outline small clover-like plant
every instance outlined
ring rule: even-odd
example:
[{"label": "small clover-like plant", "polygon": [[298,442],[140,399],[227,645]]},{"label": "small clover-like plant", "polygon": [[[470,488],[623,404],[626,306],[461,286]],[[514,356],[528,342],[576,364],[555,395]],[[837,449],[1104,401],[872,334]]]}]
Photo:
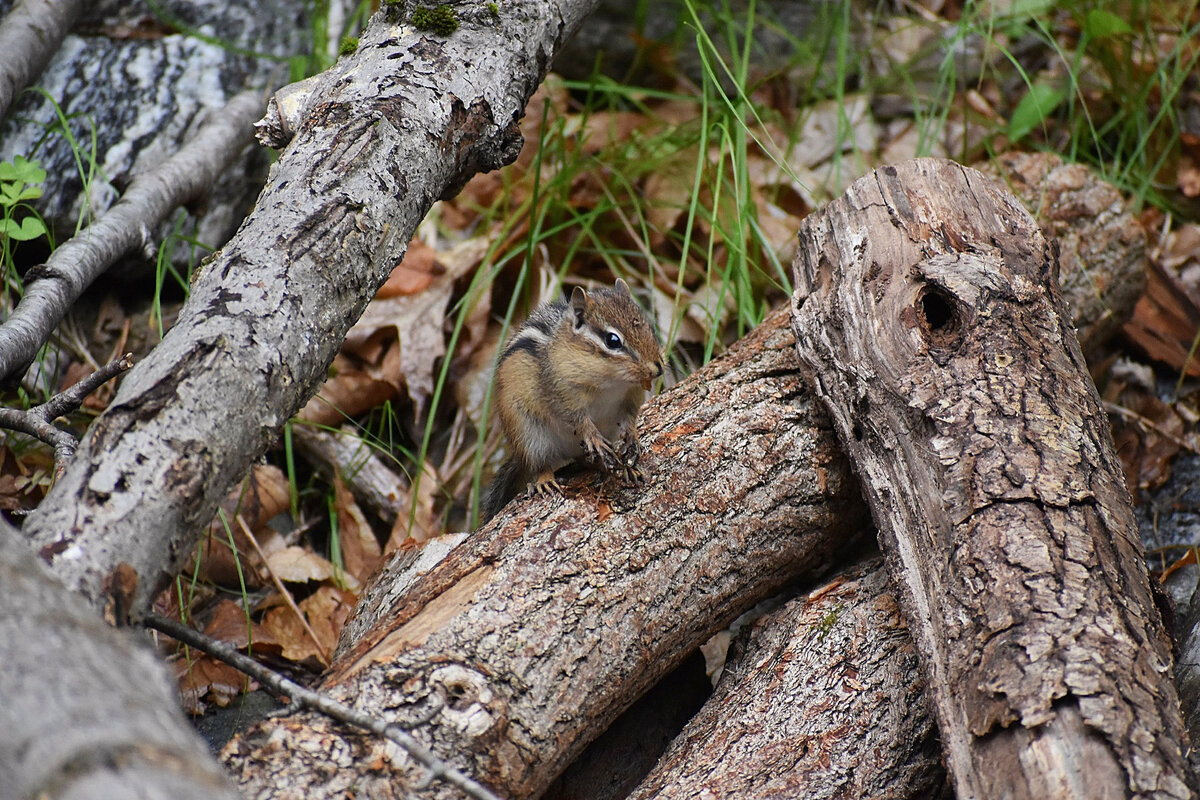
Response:
[{"label": "small clover-like plant", "polygon": [[46,178],[46,173],[37,161],[28,160],[18,154],[11,162],[0,162],[0,211],[3,215],[0,225],[0,235],[15,241],[28,241],[47,234],[47,230],[41,218],[32,213],[24,215],[18,222],[17,214],[23,207],[30,212],[26,202],[43,196],[40,185]]}]

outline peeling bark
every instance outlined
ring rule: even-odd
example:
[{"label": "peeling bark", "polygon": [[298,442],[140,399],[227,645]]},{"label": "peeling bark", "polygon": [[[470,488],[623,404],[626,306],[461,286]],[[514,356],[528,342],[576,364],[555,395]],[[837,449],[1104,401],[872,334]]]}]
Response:
[{"label": "peeling bark", "polygon": [[[596,475],[583,475],[569,482],[563,499],[529,498],[511,505],[486,527],[475,533],[398,596],[391,594],[392,573],[386,570],[365,591],[360,613],[368,616],[347,626],[362,638],[342,651],[323,687],[339,699],[389,715],[457,767],[504,795],[534,797],[611,721],[715,631],[798,575],[815,576],[854,540],[864,518],[859,494],[821,413],[800,385],[786,311],[779,311],[731,351],[647,406],[639,428],[647,483],[641,487],[596,486]],[[341,797],[352,786],[373,797],[445,796],[442,788],[415,789],[420,776],[392,747],[310,715],[264,722],[226,749],[225,759],[249,796]]]},{"label": "peeling bark", "polygon": [[842,198],[805,220],[795,264],[794,324],[803,373],[832,413],[839,435],[864,484],[884,551],[927,674],[948,764],[960,797],[1191,797],[1194,788],[1184,760],[1187,740],[1171,675],[1171,653],[1152,599],[1133,514],[1104,414],[1088,375],[1057,284],[1055,253],[1026,212],[992,180],[947,161],[920,160],[878,170],[855,183]]}]

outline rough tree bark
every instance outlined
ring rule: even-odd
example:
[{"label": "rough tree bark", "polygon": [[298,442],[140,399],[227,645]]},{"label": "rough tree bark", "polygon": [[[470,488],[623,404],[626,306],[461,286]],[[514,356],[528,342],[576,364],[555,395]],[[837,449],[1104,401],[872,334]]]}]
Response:
[{"label": "rough tree bark", "polygon": [[794,324],[803,371],[836,420],[838,432],[863,481],[893,577],[926,670],[949,768],[960,797],[1190,797],[1193,790],[1183,756],[1187,743],[1171,672],[1171,652],[1151,595],[1135,523],[1105,416],[1088,375],[1056,282],[1057,257],[1026,212],[991,180],[948,161],[921,160],[875,171],[803,224],[795,271]]},{"label": "rough tree bark", "polygon": [[[715,631],[791,579],[824,570],[861,529],[864,509],[823,418],[800,385],[786,314],[777,314],[730,352],[647,406],[640,428],[647,485],[628,489],[606,486],[599,494],[589,475],[570,482],[565,499],[516,502],[397,596],[387,571],[365,591],[359,610],[372,624],[350,626],[364,637],[339,657],[323,686],[341,700],[390,716],[456,766],[505,796],[534,797],[618,714]],[[444,787],[414,788],[421,776],[388,745],[308,714],[264,722],[226,749],[225,757],[248,796],[341,797],[352,786],[373,797],[448,796]]]},{"label": "rough tree bark", "polygon": [[755,621],[747,638],[734,646],[713,696],[684,729],[629,800],[696,798],[746,800],[786,797],[823,798],[935,798],[945,783],[937,735],[915,651],[880,562],[871,559]]},{"label": "rough tree bark", "polygon": [[175,685],[149,645],[105,624],[83,600],[56,581],[11,525],[0,519],[0,582],[5,600],[0,606],[0,791],[3,798],[79,798],[137,797],[149,800],[234,800],[238,795],[177,707]]},{"label": "rough tree bark", "polygon": [[[514,159],[521,143],[516,122],[559,45],[592,9],[592,0],[546,2],[505,5],[496,16],[484,5],[458,9],[460,27],[449,39],[419,31],[395,17],[405,6],[385,5],[363,32],[357,52],[323,74],[292,141],[280,155],[256,208],[236,235],[193,282],[186,306],[162,343],[127,375],[109,409],[91,428],[71,466],[24,527],[63,582],[101,604],[106,583],[131,591],[134,614],[145,607],[186,556],[221,499],[319,385],[346,332],[403,254],[414,229],[437,197],[453,192],[477,171],[496,168]],[[121,563],[137,582],[112,580]]]}]

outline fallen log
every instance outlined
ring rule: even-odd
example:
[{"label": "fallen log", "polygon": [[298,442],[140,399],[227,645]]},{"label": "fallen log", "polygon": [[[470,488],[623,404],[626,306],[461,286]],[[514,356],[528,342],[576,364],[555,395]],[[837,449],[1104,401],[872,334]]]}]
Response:
[{"label": "fallen log", "polygon": [[1170,647],[1152,599],[1138,533],[1104,412],[1087,371],[1057,284],[1057,255],[1027,213],[993,181],[951,162],[925,159],[876,170],[803,224],[795,269],[794,322],[802,371],[828,409],[865,488],[891,574],[920,653],[952,778],[960,797],[1190,797],[1195,789],[1184,759],[1188,741],[1172,679]]},{"label": "fallen log", "polygon": [[849,797],[894,798],[935,798],[946,782],[934,720],[920,675],[916,651],[904,625],[880,560],[874,559],[854,566],[824,585],[761,617],[733,648],[713,696],[687,726],[628,800],[671,800],[693,798],[744,800],[802,797],[812,800]]},{"label": "fallen log", "polygon": [[[639,427],[647,483],[638,488],[598,487],[592,474],[568,482],[565,498],[517,501],[399,593],[393,591],[394,572],[386,569],[365,591],[359,618],[348,627],[361,638],[342,649],[322,687],[340,701],[387,715],[452,764],[504,796],[534,797],[625,708],[716,631],[791,580],[824,572],[859,536],[865,517],[859,494],[820,410],[801,387],[786,312],[776,314],[724,356],[648,405]],[[354,786],[364,797],[451,796],[437,783],[420,791],[421,773],[394,747],[309,713],[284,719],[263,721],[225,749],[224,758],[247,796],[343,797]]]}]

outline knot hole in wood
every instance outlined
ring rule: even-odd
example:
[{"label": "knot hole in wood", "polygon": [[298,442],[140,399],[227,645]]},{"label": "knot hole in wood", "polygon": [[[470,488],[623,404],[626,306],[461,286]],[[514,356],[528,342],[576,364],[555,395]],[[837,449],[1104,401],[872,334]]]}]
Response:
[{"label": "knot hole in wood", "polygon": [[919,292],[916,299],[916,310],[922,334],[931,348],[945,349],[957,345],[963,329],[963,316],[960,303],[954,296],[936,285],[926,284]]}]

